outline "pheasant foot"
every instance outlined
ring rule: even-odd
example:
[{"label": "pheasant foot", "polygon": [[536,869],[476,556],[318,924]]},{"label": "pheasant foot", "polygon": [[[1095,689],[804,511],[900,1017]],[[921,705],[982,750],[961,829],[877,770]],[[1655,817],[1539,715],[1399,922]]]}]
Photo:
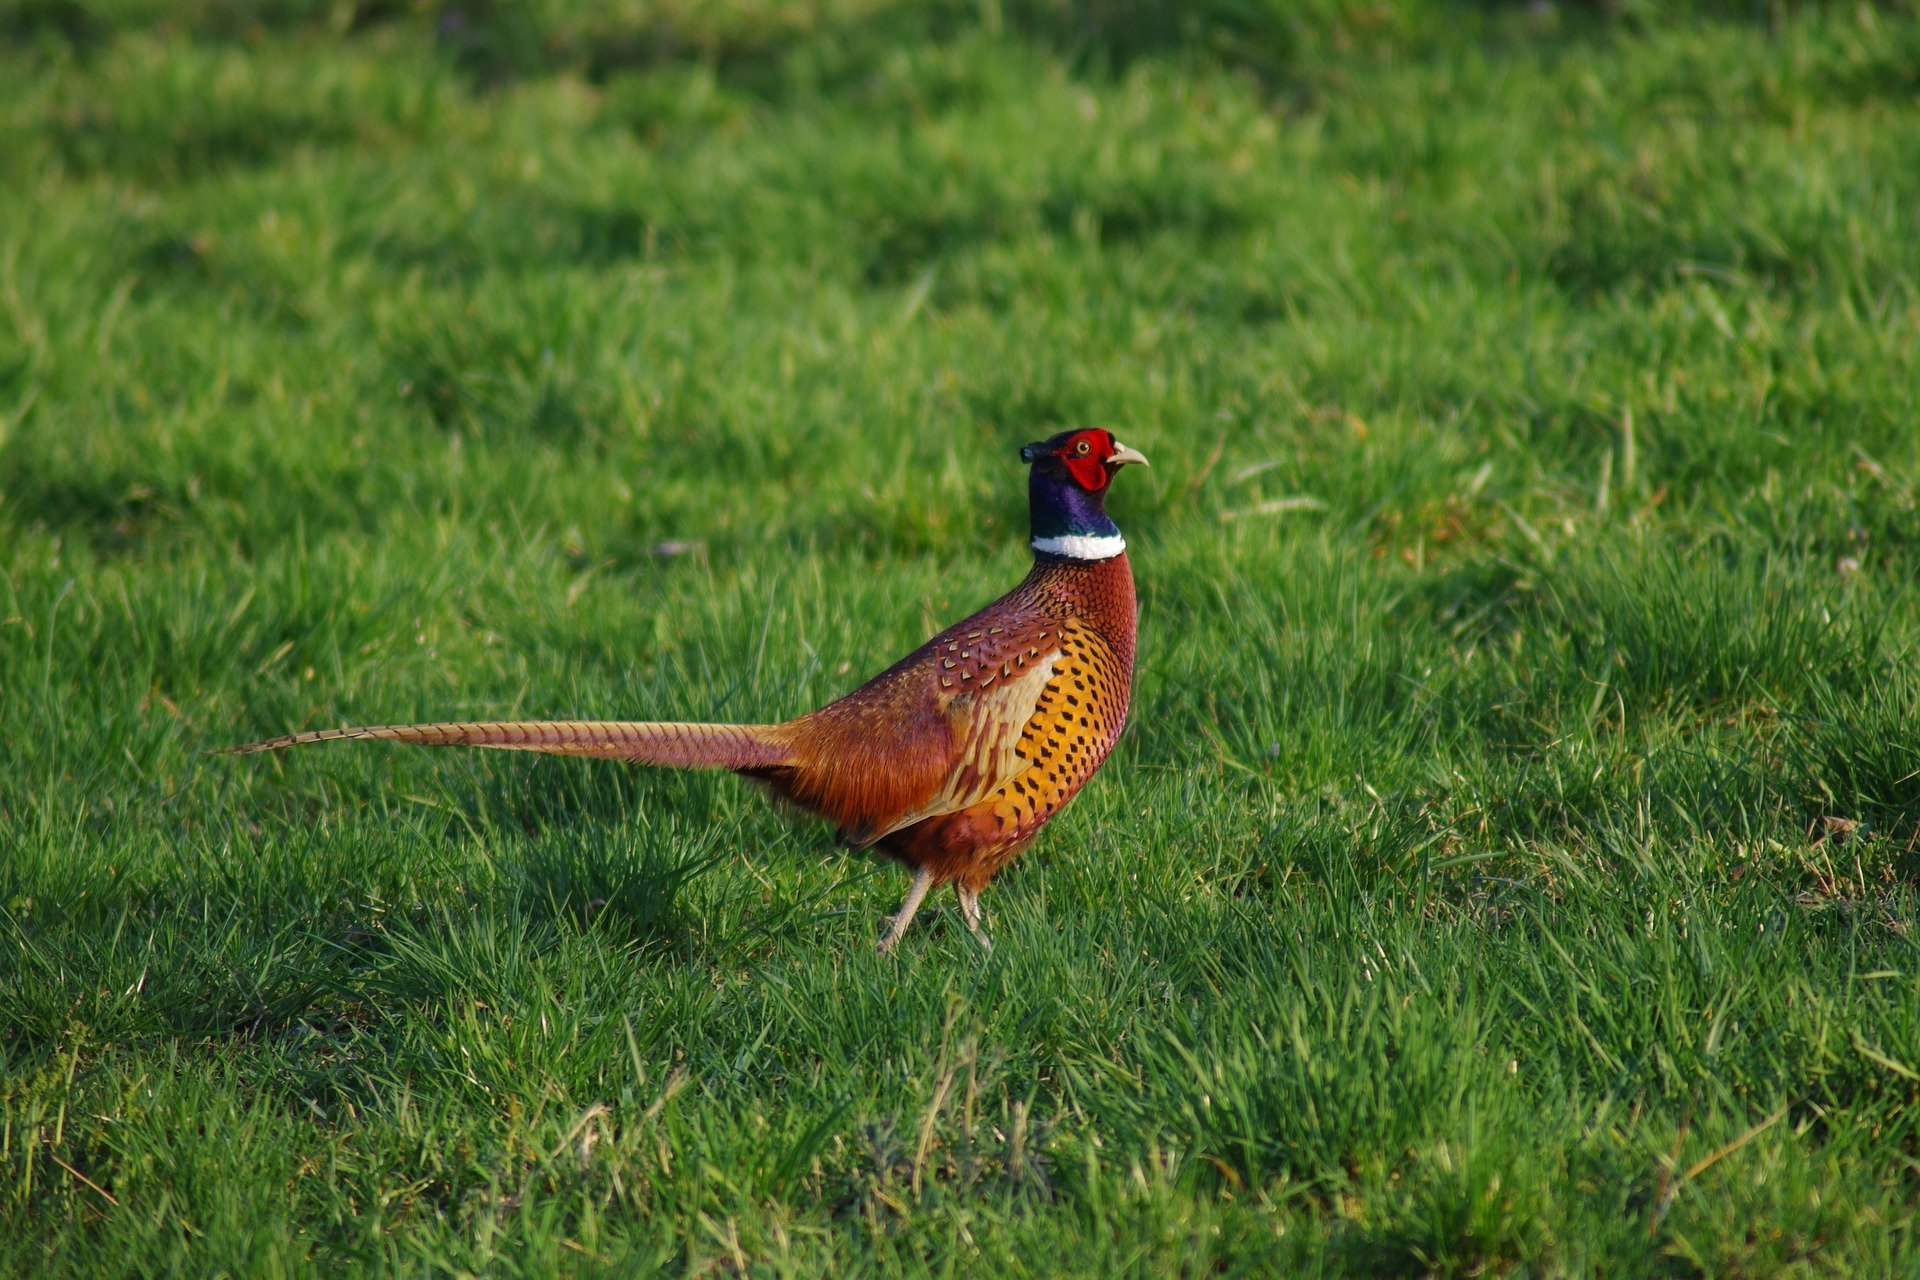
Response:
[{"label": "pheasant foot", "polygon": [[877,949],[881,955],[889,954],[906,931],[920,906],[933,881],[933,873],[930,868],[922,867],[916,871],[914,881],[902,906],[892,918],[886,931],[879,941]]},{"label": "pheasant foot", "polygon": [[991,953],[993,945],[981,926],[981,915],[978,892],[956,885],[956,890],[963,918],[972,936],[985,952]]}]

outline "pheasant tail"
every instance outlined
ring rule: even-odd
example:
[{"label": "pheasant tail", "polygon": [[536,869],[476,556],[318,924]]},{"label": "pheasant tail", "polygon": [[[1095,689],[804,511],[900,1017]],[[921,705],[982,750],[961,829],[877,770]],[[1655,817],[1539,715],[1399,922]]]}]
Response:
[{"label": "pheasant tail", "polygon": [[336,728],[298,733],[225,749],[217,754],[249,754],[331,740],[374,740],[438,746],[470,746],[618,760],[665,767],[768,771],[793,763],[785,726],[613,721],[515,721],[511,722],[454,722]]}]

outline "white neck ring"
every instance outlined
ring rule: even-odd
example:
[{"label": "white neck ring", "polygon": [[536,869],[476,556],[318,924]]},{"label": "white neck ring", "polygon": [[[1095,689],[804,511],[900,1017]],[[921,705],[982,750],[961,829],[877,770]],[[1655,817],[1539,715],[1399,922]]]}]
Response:
[{"label": "white neck ring", "polygon": [[1030,544],[1035,551],[1070,559],[1094,561],[1110,559],[1124,553],[1126,545],[1121,535],[1070,535],[1051,537],[1034,537]]}]

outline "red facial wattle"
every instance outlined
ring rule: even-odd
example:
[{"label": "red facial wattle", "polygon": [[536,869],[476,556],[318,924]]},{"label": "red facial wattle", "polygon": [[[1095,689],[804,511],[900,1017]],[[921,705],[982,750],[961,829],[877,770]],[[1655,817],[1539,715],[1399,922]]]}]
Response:
[{"label": "red facial wattle", "polygon": [[1111,451],[1110,441],[1099,438],[1104,433],[1086,432],[1072,440],[1058,452],[1073,479],[1083,488],[1094,493],[1105,488],[1111,478],[1104,462]]}]

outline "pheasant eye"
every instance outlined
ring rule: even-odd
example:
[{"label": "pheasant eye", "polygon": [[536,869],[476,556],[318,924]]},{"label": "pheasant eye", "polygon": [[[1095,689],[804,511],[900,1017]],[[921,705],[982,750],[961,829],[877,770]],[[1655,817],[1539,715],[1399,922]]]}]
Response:
[{"label": "pheasant eye", "polygon": [[1091,445],[1087,440],[1081,439],[1075,446],[1075,450],[1076,455],[1085,456],[1090,452]]}]

